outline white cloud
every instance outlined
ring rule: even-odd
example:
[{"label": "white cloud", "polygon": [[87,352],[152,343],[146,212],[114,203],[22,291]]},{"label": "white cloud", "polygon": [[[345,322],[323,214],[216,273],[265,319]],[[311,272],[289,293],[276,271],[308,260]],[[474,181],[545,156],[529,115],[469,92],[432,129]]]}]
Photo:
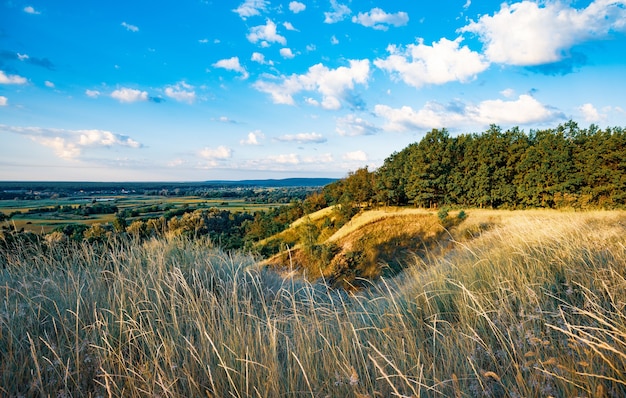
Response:
[{"label": "white cloud", "polygon": [[0,106],[7,106],[8,104],[8,98],[4,96],[0,96]]},{"label": "white cloud", "polygon": [[254,52],[251,57],[251,60],[260,64],[274,65],[273,61],[266,61],[265,57],[262,53],[256,52]]},{"label": "white cloud", "polygon": [[464,9],[468,9],[469,8],[471,4],[471,0],[467,0],[463,7]]},{"label": "white cloud", "polygon": [[241,146],[242,145],[248,145],[257,146],[261,144],[259,140],[264,139],[265,135],[259,130],[254,130],[256,131],[249,132],[246,139],[240,141]]},{"label": "white cloud", "polygon": [[284,135],[277,138],[278,141],[289,142],[294,142],[302,144],[309,143],[323,143],[328,140],[322,135],[318,133],[312,132],[313,133],[308,133],[290,134]]},{"label": "white cloud", "polygon": [[222,59],[212,65],[215,67],[233,71],[242,74],[241,78],[245,80],[249,77],[249,75],[245,68],[239,63],[239,59],[237,56],[227,59]]},{"label": "white cloud", "polygon": [[513,89],[509,88],[500,92],[504,97],[509,98],[513,97],[515,95],[515,91]]},{"label": "white cloud", "polygon": [[332,45],[336,45],[339,44],[339,41],[335,35],[333,35],[330,40],[330,41]]},{"label": "white cloud", "polygon": [[89,148],[108,148],[116,146],[134,148],[141,148],[143,145],[127,136],[114,133],[109,131],[93,129],[91,130],[75,130],[53,129],[34,127],[16,127],[0,125],[0,129],[25,136],[39,144],[53,149],[56,155],[63,159],[70,160],[78,158],[84,149]]},{"label": "white cloud", "polygon": [[591,39],[605,37],[611,30],[623,30],[626,11],[624,0],[596,0],[583,9],[576,9],[568,6],[569,2],[550,1],[546,2],[523,1],[511,4],[502,3],[500,10],[492,16],[486,15],[460,29],[460,32],[476,33],[485,46],[484,53],[491,62],[506,64],[527,66],[558,62],[563,59],[569,49],[576,44]]},{"label": "white cloud", "polygon": [[141,101],[148,101],[148,92],[129,88],[122,88],[120,89],[116,90],[111,93],[111,97],[120,101],[120,102],[127,103]]},{"label": "white cloud", "polygon": [[287,164],[296,165],[300,163],[300,159],[297,155],[292,153],[293,154],[284,154],[278,155],[268,156],[268,160],[280,164]]},{"label": "white cloud", "polygon": [[196,94],[193,87],[183,81],[176,84],[172,86],[167,87],[165,90],[165,95],[180,102],[186,102],[190,104],[194,102],[196,98]]},{"label": "white cloud", "polygon": [[299,31],[289,22],[284,22],[283,25],[285,28],[286,29],[290,31]]},{"label": "white cloud", "polygon": [[136,26],[131,24],[125,23],[127,22],[122,22],[121,25],[129,31],[134,32],[138,32],[139,30],[140,29]]},{"label": "white cloud", "polygon": [[54,88],[55,86],[55,84],[53,82],[49,81],[45,81],[44,83],[46,87],[50,88]]},{"label": "white cloud", "polygon": [[286,38],[282,36],[277,33],[277,27],[275,23],[268,18],[265,25],[261,25],[250,28],[250,33],[246,36],[249,41],[253,43],[261,42],[262,47],[264,44],[262,43],[273,43],[275,42],[284,45],[286,44]]},{"label": "white cloud", "polygon": [[339,135],[344,136],[357,136],[370,135],[377,134],[381,129],[370,122],[352,114],[347,115],[347,116],[337,119],[336,127],[336,131]]},{"label": "white cloud", "polygon": [[215,121],[223,123],[237,124],[238,123],[234,120],[233,120],[226,116],[221,116],[218,118],[214,118],[210,120]]},{"label": "white cloud", "polygon": [[322,97],[321,105],[326,109],[339,109],[341,105],[341,100],[345,98],[347,93],[352,90],[356,84],[366,84],[369,78],[369,60],[349,60],[350,67],[343,66],[336,69],[329,69],[322,64],[317,64],[309,68],[308,73],[301,75],[294,74],[288,77],[282,76],[282,83],[262,81],[255,82],[254,86],[257,90],[271,94],[274,103],[294,105],[295,101],[293,95],[302,91],[317,91]]},{"label": "white cloud", "polygon": [[199,153],[201,157],[211,161],[218,160],[226,160],[231,158],[233,153],[232,149],[228,148],[224,146],[219,146],[216,148],[206,147],[202,149]]},{"label": "white cloud", "polygon": [[395,109],[385,105],[376,105],[374,111],[376,115],[387,120],[384,130],[390,131],[426,130],[434,128],[456,128],[476,126],[484,127],[493,124],[520,125],[533,123],[552,122],[564,118],[563,114],[541,103],[529,95],[519,95],[516,100],[504,101],[499,99],[482,101],[478,104],[467,104],[459,101],[446,105],[434,101],[428,102],[421,110],[415,110],[407,105]]},{"label": "white cloud", "polygon": [[237,8],[232,11],[236,13],[244,20],[249,17],[259,15],[263,12],[265,12],[269,2],[265,0],[246,0]]},{"label": "white cloud", "polygon": [[313,44],[309,44],[306,46],[306,50],[309,52],[315,51],[316,50],[316,46]]},{"label": "white cloud", "polygon": [[203,39],[199,39],[198,42],[202,44],[206,44],[210,41],[209,40],[205,38]]},{"label": "white cloud", "polygon": [[368,160],[368,156],[365,152],[361,150],[356,150],[358,151],[349,152],[344,154],[343,156],[343,160],[364,162]]},{"label": "white cloud", "polygon": [[36,15],[41,14],[40,12],[34,9],[35,8],[31,6],[27,6],[23,9],[25,13]]},{"label": "white cloud", "polygon": [[330,0],[331,6],[331,11],[324,13],[325,18],[324,23],[331,24],[339,22],[343,20],[352,13],[348,6],[338,3],[337,0]]},{"label": "white cloud", "polygon": [[306,5],[300,2],[296,1],[291,1],[289,4],[289,10],[296,14],[305,10],[306,9]]},{"label": "white cloud", "polygon": [[400,12],[393,14],[389,14],[379,8],[374,8],[366,13],[360,13],[352,18],[352,22],[360,24],[366,27],[370,27],[377,30],[387,30],[390,24],[397,27],[406,25],[409,20],[407,12]]},{"label": "white cloud", "polygon": [[23,54],[17,53],[17,56],[20,61],[22,61],[26,60],[30,58],[29,55],[25,54]]},{"label": "white cloud", "polygon": [[88,97],[95,98],[99,97],[101,93],[97,90],[90,90],[88,88],[85,92],[85,93]]},{"label": "white cloud", "polygon": [[464,82],[473,78],[479,73],[487,69],[489,65],[480,54],[472,51],[466,46],[460,47],[461,37],[453,41],[443,38],[438,42],[434,42],[432,46],[425,45],[421,38],[417,44],[408,45],[404,51],[392,44],[387,49],[390,54],[386,59],[377,59],[373,62],[377,67],[391,73],[393,77],[401,80],[414,87],[419,88],[427,84],[442,84],[452,81],[459,81]]},{"label": "white cloud", "polygon": [[590,103],[586,103],[584,104],[578,108],[579,111],[583,116],[586,122],[596,122],[600,121],[605,118],[604,117],[604,116],[600,114],[598,110]]},{"label": "white cloud", "polygon": [[281,48],[279,52],[280,52],[280,54],[283,58],[290,59],[294,58],[295,56],[290,48]]},{"label": "white cloud", "polygon": [[25,84],[27,81],[27,79],[23,77],[16,75],[6,75],[4,71],[0,70],[0,84]]}]

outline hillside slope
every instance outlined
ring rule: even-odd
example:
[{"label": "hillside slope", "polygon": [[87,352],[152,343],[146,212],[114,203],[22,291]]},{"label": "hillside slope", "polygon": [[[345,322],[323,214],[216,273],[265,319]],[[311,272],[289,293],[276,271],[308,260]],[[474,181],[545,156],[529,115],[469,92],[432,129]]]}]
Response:
[{"label": "hillside slope", "polygon": [[461,222],[456,213],[450,215],[442,222],[435,212],[420,209],[391,207],[387,208],[363,211],[355,216],[347,223],[337,230],[333,230],[334,212],[330,209],[325,209],[294,222],[290,228],[267,240],[272,242],[281,241],[284,245],[284,250],[264,261],[264,265],[289,272],[298,271],[310,279],[325,278],[333,285],[346,287],[362,285],[381,276],[395,274],[414,261],[414,257],[424,257],[433,252],[440,252],[448,247],[451,236],[449,229]]}]

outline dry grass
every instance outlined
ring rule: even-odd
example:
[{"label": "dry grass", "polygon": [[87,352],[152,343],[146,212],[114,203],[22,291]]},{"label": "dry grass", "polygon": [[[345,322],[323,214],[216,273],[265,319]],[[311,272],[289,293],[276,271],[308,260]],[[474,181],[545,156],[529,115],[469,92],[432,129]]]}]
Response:
[{"label": "dry grass", "polygon": [[153,240],[141,245],[121,241],[102,248],[87,245],[42,247],[25,244],[0,253],[0,396],[249,397],[410,397],[547,397],[626,396],[626,214],[622,212],[574,213],[544,212],[468,212],[469,218],[447,235],[456,244],[444,253],[431,252],[393,280],[385,279],[353,294],[294,279],[282,279],[270,271],[258,268],[253,257],[225,254],[206,243],[181,240]]}]

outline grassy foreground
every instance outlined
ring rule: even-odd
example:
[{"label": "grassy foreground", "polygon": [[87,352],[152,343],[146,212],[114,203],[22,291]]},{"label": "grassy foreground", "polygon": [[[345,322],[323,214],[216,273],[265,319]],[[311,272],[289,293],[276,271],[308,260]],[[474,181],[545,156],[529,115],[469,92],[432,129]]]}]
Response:
[{"label": "grassy foreground", "polygon": [[481,396],[506,397],[626,397],[626,212],[491,212],[469,210],[467,219],[449,232],[444,249],[416,262],[393,280],[382,280],[363,290],[351,293],[327,289],[324,284],[283,278],[257,266],[254,257],[224,253],[203,242],[180,240],[153,240],[140,244],[113,241],[107,247],[24,244],[0,255],[0,396],[199,397],[380,397],[397,396],[468,397]]}]

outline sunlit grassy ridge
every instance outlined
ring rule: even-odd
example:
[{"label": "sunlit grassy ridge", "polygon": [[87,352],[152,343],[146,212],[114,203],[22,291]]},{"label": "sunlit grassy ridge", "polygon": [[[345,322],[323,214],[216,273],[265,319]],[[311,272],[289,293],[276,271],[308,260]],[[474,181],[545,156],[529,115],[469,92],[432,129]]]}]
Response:
[{"label": "sunlit grassy ridge", "polygon": [[441,397],[494,396],[525,397],[564,396],[626,396],[626,212],[569,213],[467,211],[469,217],[446,236],[447,251],[431,250],[394,279],[383,279],[354,294],[295,279],[281,279],[272,271],[257,267],[254,257],[224,253],[205,243],[174,239],[151,240],[145,243],[112,242],[106,247],[79,245],[71,247],[23,244],[0,256],[0,396],[186,396],[276,397],[291,396],[330,397],[425,396]]}]

